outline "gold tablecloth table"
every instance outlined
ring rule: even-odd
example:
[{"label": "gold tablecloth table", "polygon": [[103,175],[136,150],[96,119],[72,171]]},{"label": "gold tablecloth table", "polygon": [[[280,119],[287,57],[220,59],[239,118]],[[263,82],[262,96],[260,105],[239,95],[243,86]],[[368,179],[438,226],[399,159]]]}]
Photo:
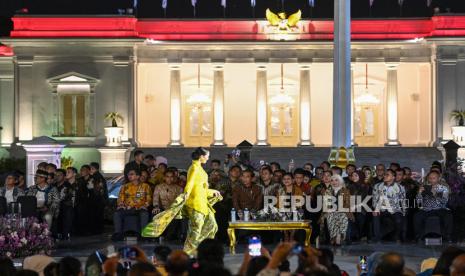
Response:
[{"label": "gold tablecloth table", "polygon": [[235,231],[236,229],[243,230],[296,230],[301,229],[305,230],[306,235],[305,238],[305,246],[310,246],[310,239],[312,231],[311,224],[311,220],[300,220],[298,221],[269,221],[271,222],[263,221],[243,221],[229,222],[229,226],[227,230],[230,241],[230,250],[231,254],[235,254],[236,238]]}]

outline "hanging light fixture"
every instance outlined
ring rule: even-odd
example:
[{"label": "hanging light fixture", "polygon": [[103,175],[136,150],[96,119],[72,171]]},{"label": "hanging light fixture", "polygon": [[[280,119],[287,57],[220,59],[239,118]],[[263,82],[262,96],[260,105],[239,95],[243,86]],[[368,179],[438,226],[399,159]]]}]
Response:
[{"label": "hanging light fixture", "polygon": [[189,98],[185,101],[189,104],[195,105],[195,106],[199,108],[203,107],[203,106],[211,103],[211,98],[202,91],[200,85],[200,64],[198,64],[197,73],[197,87],[195,93],[188,97]]},{"label": "hanging light fixture", "polygon": [[295,101],[294,100],[292,97],[286,94],[285,93],[284,87],[283,70],[283,64],[281,64],[281,85],[279,93],[271,98],[268,102],[272,105],[277,105],[285,107],[291,105],[293,105]]},{"label": "hanging light fixture", "polygon": [[368,90],[368,64],[366,64],[365,73],[366,73],[365,80],[365,89],[363,93],[354,99],[354,103],[358,105],[378,105],[380,102],[380,100]]}]

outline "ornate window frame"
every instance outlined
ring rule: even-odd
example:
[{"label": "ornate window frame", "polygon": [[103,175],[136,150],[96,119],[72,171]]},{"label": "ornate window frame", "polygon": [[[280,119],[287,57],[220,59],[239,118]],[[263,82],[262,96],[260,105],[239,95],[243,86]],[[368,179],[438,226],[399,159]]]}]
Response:
[{"label": "ornate window frame", "polygon": [[[99,81],[98,79],[72,71],[67,73],[47,79],[52,88],[53,127],[53,132],[52,136],[59,138],[84,138],[95,137],[96,133],[96,123],[95,116],[96,112],[95,95],[95,88]],[[63,113],[61,99],[62,96],[67,94],[81,94],[85,96],[85,106],[86,110],[85,127],[85,136],[63,135],[63,126],[62,117]]]}]

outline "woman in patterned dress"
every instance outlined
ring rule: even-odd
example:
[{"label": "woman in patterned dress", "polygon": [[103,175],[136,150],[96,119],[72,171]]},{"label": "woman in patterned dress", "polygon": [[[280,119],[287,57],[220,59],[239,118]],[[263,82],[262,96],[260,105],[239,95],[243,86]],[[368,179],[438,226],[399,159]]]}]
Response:
[{"label": "woman in patterned dress", "polygon": [[[331,244],[337,246],[341,245],[341,241],[345,239],[348,227],[349,219],[353,221],[353,214],[350,212],[344,212],[336,209],[340,206],[346,208],[350,208],[350,192],[345,186],[343,178],[339,175],[333,175],[331,178],[331,186],[323,192],[324,197],[327,196],[323,200],[324,204],[328,204],[328,197],[336,197],[336,201],[333,206],[337,208],[332,210],[329,205],[327,211],[323,214],[322,218],[321,223],[324,223],[324,219],[326,219],[327,224],[329,232]],[[342,206],[338,201],[343,200]]]}]

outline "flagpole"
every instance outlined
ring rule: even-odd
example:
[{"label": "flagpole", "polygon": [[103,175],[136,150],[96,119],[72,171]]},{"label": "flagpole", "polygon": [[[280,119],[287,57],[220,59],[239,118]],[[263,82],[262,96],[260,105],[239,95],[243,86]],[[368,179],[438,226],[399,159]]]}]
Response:
[{"label": "flagpole", "polygon": [[134,16],[137,17],[138,13],[138,2],[139,1],[135,0],[133,2]]},{"label": "flagpole", "polygon": [[399,0],[399,16],[402,17],[402,12],[403,4],[403,0]]},{"label": "flagpole", "polygon": [[315,0],[310,0],[306,3],[308,4],[309,14],[309,18],[312,18],[313,16],[313,11],[315,4]]}]

